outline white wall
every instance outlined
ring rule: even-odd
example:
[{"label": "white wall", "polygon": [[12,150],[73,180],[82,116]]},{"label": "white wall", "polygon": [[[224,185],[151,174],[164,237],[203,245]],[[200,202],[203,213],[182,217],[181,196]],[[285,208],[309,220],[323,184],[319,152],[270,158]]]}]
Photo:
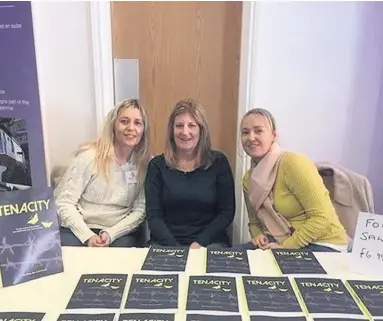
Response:
[{"label": "white wall", "polygon": [[78,145],[95,137],[97,131],[95,111],[95,102],[92,51],[89,2],[79,2],[75,1],[61,2],[32,2],[32,7],[40,94],[44,125],[44,134],[48,172],[57,163],[65,162]]},{"label": "white wall", "polygon": [[332,161],[368,176],[371,181],[375,192],[376,210],[383,213],[383,182],[380,178],[383,171],[383,130],[377,121],[383,117],[383,3],[345,2],[257,2],[252,57],[254,62],[251,67],[252,79],[250,94],[250,104],[252,108],[261,107],[268,109],[275,115],[279,128],[281,144],[285,147],[305,153],[316,161]]},{"label": "white wall", "polygon": [[[379,97],[377,103],[379,108],[376,114],[375,120],[375,124],[373,128],[373,142],[370,155],[371,155],[368,173],[368,177],[374,189],[374,193],[375,211],[380,214],[383,214],[383,184],[382,180],[383,174],[383,128],[382,124],[383,116],[383,69],[382,71],[382,76],[380,80],[380,90]],[[383,17],[380,18],[382,22],[383,21]]]},{"label": "white wall", "polygon": [[[244,22],[248,24],[243,31],[244,40],[241,65],[240,116],[249,108],[258,107],[266,108],[275,114],[280,131],[280,140],[283,146],[305,153],[315,160],[325,160],[339,163],[368,176],[374,187],[377,212],[383,212],[383,182],[380,178],[383,171],[383,136],[379,119],[383,119],[383,15],[382,3],[344,2],[263,2],[251,3],[244,2]],[[66,159],[77,145],[94,137],[97,131],[93,69],[89,2],[32,2],[41,102],[44,121],[48,172],[53,165]],[[247,227],[246,214],[237,218],[235,224],[236,239],[246,240]],[[241,176],[247,164],[239,155],[237,163],[237,184],[241,183]],[[240,187],[237,194],[238,209],[243,211]],[[255,12],[248,11],[255,6]]]}]

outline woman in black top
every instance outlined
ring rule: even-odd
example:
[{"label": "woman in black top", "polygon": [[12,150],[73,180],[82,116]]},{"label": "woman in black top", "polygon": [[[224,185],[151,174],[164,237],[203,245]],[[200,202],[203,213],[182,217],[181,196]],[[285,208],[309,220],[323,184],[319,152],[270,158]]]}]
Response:
[{"label": "woman in black top", "polygon": [[235,202],[234,181],[231,169],[226,156],[222,153],[211,149],[211,141],[203,107],[196,101],[189,99],[179,101],[174,108],[169,120],[166,149],[164,154],[154,157],[149,164],[145,183],[146,201],[146,208],[152,243],[167,246],[174,246],[185,245],[195,248],[205,247],[212,244],[226,247],[230,246],[227,228],[233,221],[235,213]]}]

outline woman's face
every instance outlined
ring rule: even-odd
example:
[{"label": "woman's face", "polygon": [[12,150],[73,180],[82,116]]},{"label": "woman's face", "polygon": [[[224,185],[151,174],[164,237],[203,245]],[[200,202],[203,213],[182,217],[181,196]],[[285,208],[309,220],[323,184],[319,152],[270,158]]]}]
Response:
[{"label": "woman's face", "polygon": [[268,118],[262,115],[250,114],[243,119],[241,126],[241,139],[242,145],[246,153],[252,158],[260,158],[264,156],[269,150],[275,139],[276,135],[271,126],[271,124]]},{"label": "woman's face", "polygon": [[188,113],[177,115],[174,122],[173,133],[176,146],[179,151],[187,152],[189,153],[194,151],[199,141],[200,137],[200,128],[194,117]]},{"label": "woman's face", "polygon": [[117,144],[123,147],[129,147],[132,149],[137,146],[140,142],[143,136],[144,130],[144,125],[141,113],[138,108],[129,107],[120,111],[118,115],[114,125],[115,139]]}]

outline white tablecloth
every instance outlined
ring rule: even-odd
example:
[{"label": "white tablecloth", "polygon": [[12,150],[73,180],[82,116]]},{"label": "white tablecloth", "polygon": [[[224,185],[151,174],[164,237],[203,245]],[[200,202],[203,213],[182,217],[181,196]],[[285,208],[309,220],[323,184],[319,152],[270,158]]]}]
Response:
[{"label": "white tablecloth", "polygon": [[[55,321],[61,312],[63,313],[81,275],[89,273],[121,273],[130,275],[134,273],[146,273],[140,271],[148,249],[130,248],[96,248],[74,247],[63,247],[64,272],[7,288],[0,288],[0,312],[16,311],[45,312],[47,321]],[[328,277],[346,279],[355,279],[364,280],[369,279],[362,275],[352,273],[348,264],[348,254],[336,253],[314,253],[328,273]],[[180,313],[176,317],[177,321],[185,320],[184,314],[186,301],[187,275],[205,275],[206,249],[190,250],[186,273],[180,275],[181,290],[180,297]],[[256,250],[248,252],[252,275],[265,276],[281,276],[269,251]],[[247,316],[242,320],[250,320]],[[125,293],[123,301],[127,298]],[[128,287],[130,279],[128,277]]]}]

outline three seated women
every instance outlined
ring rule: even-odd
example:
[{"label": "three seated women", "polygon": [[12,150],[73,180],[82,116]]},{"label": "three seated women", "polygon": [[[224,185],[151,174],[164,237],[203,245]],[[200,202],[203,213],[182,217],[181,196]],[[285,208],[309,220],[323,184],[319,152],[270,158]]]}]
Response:
[{"label": "three seated women", "polygon": [[[111,111],[107,117],[100,137],[80,150],[72,162],[55,191],[57,207],[61,223],[62,245],[112,246],[137,247],[145,246],[143,222],[147,220],[150,232],[150,243],[165,246],[188,246],[195,248],[211,246],[231,247],[228,229],[233,221],[235,213],[235,192],[233,175],[227,157],[221,152],[212,149],[210,135],[204,109],[196,100],[187,99],[177,102],[169,118],[165,152],[150,159],[149,146],[149,125],[145,111],[136,100],[124,101]],[[339,220],[327,190],[313,161],[303,155],[282,149],[278,143],[275,119],[266,109],[252,109],[241,120],[240,136],[243,149],[251,158],[251,167],[243,178],[243,190],[248,212],[251,241],[234,247],[243,249],[300,248],[315,251],[346,251],[348,241],[346,232]]]}]

